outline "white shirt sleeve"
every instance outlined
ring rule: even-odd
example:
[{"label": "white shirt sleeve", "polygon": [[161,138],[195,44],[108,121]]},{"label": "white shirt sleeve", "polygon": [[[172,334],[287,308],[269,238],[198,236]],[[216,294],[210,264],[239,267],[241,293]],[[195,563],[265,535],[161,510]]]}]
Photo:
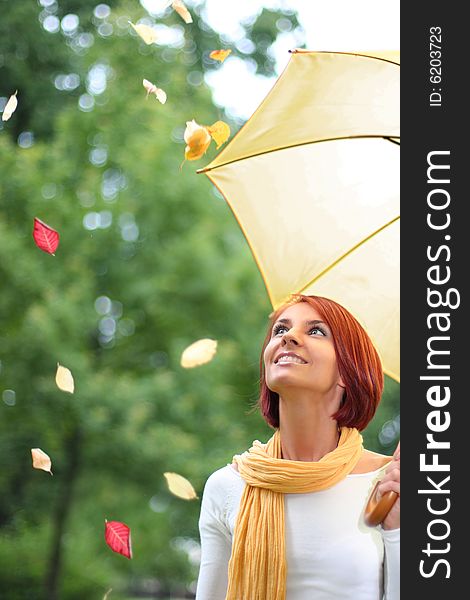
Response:
[{"label": "white shirt sleeve", "polygon": [[226,595],[228,583],[228,565],[231,554],[232,540],[226,519],[226,510],[229,488],[229,483],[223,472],[219,470],[212,474],[208,479],[205,486],[202,499],[199,526],[201,545],[201,560],[195,600],[224,600]]},{"label": "white shirt sleeve", "polygon": [[386,530],[379,526],[384,544],[384,550],[385,554],[384,561],[384,600],[400,600],[400,529]]}]

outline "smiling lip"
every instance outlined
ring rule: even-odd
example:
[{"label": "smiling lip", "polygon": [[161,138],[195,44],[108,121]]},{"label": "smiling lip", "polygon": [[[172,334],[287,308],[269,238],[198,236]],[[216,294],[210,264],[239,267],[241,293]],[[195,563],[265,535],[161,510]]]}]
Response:
[{"label": "smiling lip", "polygon": [[275,364],[279,364],[279,361],[284,357],[291,357],[295,359],[299,359],[297,360],[303,362],[299,362],[291,360],[283,362],[280,363],[283,364],[306,364],[306,362],[303,358],[296,354],[292,352],[281,352],[276,358],[274,362]]}]

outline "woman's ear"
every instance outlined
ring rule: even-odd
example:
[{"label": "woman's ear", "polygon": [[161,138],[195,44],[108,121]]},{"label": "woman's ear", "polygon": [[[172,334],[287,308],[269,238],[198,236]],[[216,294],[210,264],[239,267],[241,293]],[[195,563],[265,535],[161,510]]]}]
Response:
[{"label": "woman's ear", "polygon": [[343,391],[340,403],[340,406],[341,408],[344,404],[346,397],[346,387],[340,375],[337,384]]}]

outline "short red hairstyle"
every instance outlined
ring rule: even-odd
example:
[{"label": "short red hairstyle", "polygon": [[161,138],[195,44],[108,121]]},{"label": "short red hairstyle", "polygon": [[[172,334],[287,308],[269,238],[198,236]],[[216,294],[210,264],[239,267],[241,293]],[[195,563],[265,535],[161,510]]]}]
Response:
[{"label": "short red hairstyle", "polygon": [[260,395],[258,406],[266,422],[274,428],[279,428],[279,395],[268,388],[266,382],[264,364],[264,351],[271,338],[272,327],[280,315],[287,307],[300,302],[306,302],[316,310],[331,330],[333,339],[339,373],[345,386],[345,392],[339,409],[332,416],[340,427],[344,426],[363,430],[374,416],[382,394],[384,382],[383,369],[379,356],[367,333],[357,320],[341,305],[330,299],[318,296],[308,296],[299,294],[294,296],[270,315],[270,326],[263,344],[260,361]]}]

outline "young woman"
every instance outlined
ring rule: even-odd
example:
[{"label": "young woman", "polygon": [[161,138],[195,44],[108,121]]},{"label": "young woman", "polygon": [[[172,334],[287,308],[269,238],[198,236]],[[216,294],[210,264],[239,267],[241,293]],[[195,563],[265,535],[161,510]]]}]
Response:
[{"label": "young woman", "polygon": [[[249,450],[233,457],[233,463],[213,473],[207,481],[203,495],[199,525],[201,538],[201,562],[196,600],[399,600],[400,456],[388,457],[364,449],[360,433],[374,416],[383,388],[383,373],[379,357],[365,331],[352,315],[336,302],[320,297],[299,295],[273,313],[261,357],[261,391],[259,404],[262,415],[275,432],[266,445],[256,440]],[[364,509],[372,489],[379,479],[378,496],[392,489],[399,496],[379,527],[371,528],[364,523]]]}]

